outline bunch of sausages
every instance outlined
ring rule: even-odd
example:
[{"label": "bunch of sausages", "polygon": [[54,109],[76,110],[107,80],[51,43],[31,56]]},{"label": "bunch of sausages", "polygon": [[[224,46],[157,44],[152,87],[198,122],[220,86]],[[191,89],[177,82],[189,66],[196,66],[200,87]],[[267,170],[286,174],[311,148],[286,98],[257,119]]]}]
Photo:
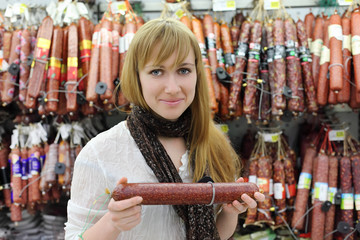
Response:
[{"label": "bunch of sausages", "polygon": [[104,17],[101,22],[95,25],[89,20],[84,17],[64,27],[57,26],[49,16],[45,17],[37,30],[35,27],[27,29],[7,30],[0,28],[0,47],[3,51],[4,60],[10,64],[8,70],[1,73],[0,90],[0,102],[4,107],[14,101],[26,112],[37,111],[41,116],[54,115],[74,115],[81,113],[86,116],[94,114],[98,111],[111,111],[116,103],[122,106],[127,105],[127,101],[120,95],[116,100],[113,94],[115,87],[119,81],[125,55],[128,47],[135,32],[143,23],[142,18],[127,14],[123,23],[118,20],[111,21]]},{"label": "bunch of sausages", "polygon": [[[295,209],[291,221],[291,227],[294,232],[298,234],[305,232],[311,232],[311,239],[334,239],[335,237],[351,239],[355,239],[356,234],[352,230],[355,225],[356,219],[359,219],[358,211],[359,207],[356,200],[360,190],[358,185],[360,166],[359,143],[347,133],[343,141],[332,141],[329,134],[331,129],[328,125],[319,131],[315,140],[306,146],[302,163],[302,167],[298,182],[295,204]],[[344,223],[347,228],[341,229]],[[306,229],[308,224],[311,229]],[[306,223],[308,218],[309,224]]]},{"label": "bunch of sausages", "polygon": [[275,227],[282,227],[291,218],[293,210],[296,188],[296,179],[294,167],[296,159],[296,156],[294,152],[288,145],[284,137],[280,137],[277,142],[266,142],[261,133],[258,133],[258,140],[250,157],[246,165],[248,166],[243,175],[249,182],[256,183],[265,195],[265,202],[258,202],[257,208],[249,209],[248,210],[245,221],[245,227],[251,225],[267,225]]},{"label": "bunch of sausages", "polygon": [[[1,184],[3,191],[3,196],[0,200],[1,205],[10,208],[11,216],[11,221],[17,222],[22,220],[22,210],[25,209],[31,213],[40,209],[48,202],[58,202],[63,194],[69,195],[70,193],[72,174],[74,162],[82,147],[79,143],[75,145],[71,139],[62,139],[51,143],[47,142],[42,142],[38,144],[33,144],[27,140],[25,145],[23,140],[9,146],[7,139],[3,139],[0,149]],[[31,133],[29,135],[20,137],[26,139]],[[21,127],[26,129],[26,126]]]}]

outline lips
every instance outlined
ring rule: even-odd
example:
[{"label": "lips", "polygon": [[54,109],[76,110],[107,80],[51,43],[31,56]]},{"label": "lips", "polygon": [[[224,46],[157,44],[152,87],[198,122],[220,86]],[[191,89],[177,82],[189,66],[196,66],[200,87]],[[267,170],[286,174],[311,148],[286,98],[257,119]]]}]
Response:
[{"label": "lips", "polygon": [[163,100],[159,100],[162,102],[169,105],[175,105],[181,102],[182,101],[184,100],[182,99],[161,99]]}]

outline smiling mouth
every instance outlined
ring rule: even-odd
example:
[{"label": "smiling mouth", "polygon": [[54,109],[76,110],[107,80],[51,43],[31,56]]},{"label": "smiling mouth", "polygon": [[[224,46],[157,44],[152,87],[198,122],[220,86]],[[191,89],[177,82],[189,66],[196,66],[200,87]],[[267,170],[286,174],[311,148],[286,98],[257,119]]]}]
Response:
[{"label": "smiling mouth", "polygon": [[181,102],[183,99],[180,99],[176,100],[161,100],[161,102],[162,102],[169,105],[175,105]]}]

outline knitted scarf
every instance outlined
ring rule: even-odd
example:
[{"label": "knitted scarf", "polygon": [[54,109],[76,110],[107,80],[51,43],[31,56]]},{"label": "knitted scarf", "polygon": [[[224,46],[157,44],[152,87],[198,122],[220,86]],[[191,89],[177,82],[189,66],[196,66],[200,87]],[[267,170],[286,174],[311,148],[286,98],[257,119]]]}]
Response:
[{"label": "knitted scarf", "polygon": [[[156,136],[177,137],[184,137],[185,139],[188,134],[191,120],[191,112],[189,109],[182,114],[176,122],[170,121],[155,116],[150,112],[138,106],[134,106],[127,120],[127,124],[131,134],[145,159],[148,165],[152,170],[160,183],[167,182],[183,182],[178,173],[174,164],[163,146]],[[185,221],[187,240],[216,240],[220,238],[216,228],[214,216],[213,206],[199,205],[174,205],[175,212]]]}]

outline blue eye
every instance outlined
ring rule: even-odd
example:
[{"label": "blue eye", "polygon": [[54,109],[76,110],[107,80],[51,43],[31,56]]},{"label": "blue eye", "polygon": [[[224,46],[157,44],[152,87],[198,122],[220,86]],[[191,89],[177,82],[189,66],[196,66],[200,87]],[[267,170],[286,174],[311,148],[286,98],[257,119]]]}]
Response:
[{"label": "blue eye", "polygon": [[185,75],[191,72],[190,71],[190,70],[186,68],[181,68],[183,69],[179,69],[179,73],[183,75]]},{"label": "blue eye", "polygon": [[152,70],[151,73],[150,71],[151,75],[156,76],[158,76],[162,74],[162,71],[158,69],[154,69],[156,70]]}]

